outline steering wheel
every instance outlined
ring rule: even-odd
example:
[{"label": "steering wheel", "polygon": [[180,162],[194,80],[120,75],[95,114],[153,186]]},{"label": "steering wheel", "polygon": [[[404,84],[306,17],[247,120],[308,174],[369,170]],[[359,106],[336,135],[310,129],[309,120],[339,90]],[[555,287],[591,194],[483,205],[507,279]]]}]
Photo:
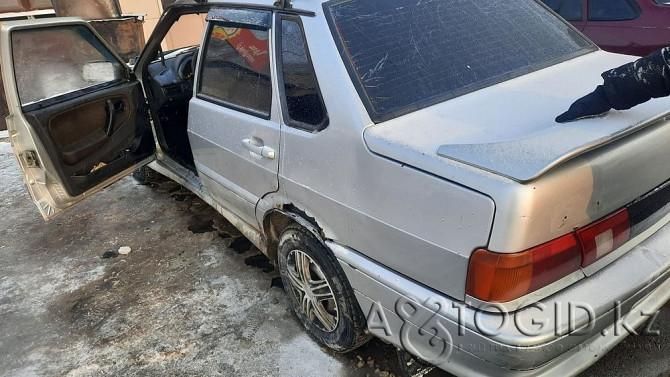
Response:
[{"label": "steering wheel", "polygon": [[195,57],[194,59],[195,53],[186,57],[182,60],[179,63],[177,71],[179,78],[183,80],[187,80],[193,77],[195,70]]}]

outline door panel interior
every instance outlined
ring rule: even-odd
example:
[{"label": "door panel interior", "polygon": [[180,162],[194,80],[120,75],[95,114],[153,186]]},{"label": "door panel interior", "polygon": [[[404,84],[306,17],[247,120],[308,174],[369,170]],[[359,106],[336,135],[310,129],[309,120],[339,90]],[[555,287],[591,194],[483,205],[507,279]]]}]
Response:
[{"label": "door panel interior", "polygon": [[7,123],[14,152],[31,196],[43,217],[48,220],[56,216],[155,158],[155,141],[149,113],[142,86],[130,69],[86,21],[70,18],[55,18],[47,20],[26,20],[4,23],[0,31],[0,44],[2,48],[2,76],[9,112]]},{"label": "door panel interior", "polygon": [[[96,100],[90,103],[86,103],[52,116],[48,124],[48,131],[56,146],[64,163],[70,166],[74,165],[95,151],[109,142],[109,136],[115,133],[117,138],[122,134],[126,139],[133,136],[133,130],[127,127],[129,118],[133,115],[124,96],[114,96]],[[112,106],[110,112],[108,106]],[[114,116],[109,117],[112,112]]]},{"label": "door panel interior", "polygon": [[97,184],[149,157],[154,153],[154,141],[151,129],[147,126],[150,122],[140,83],[136,81],[130,81],[40,109],[28,112],[24,115],[37,134],[45,149],[51,158],[69,196],[78,196]]}]

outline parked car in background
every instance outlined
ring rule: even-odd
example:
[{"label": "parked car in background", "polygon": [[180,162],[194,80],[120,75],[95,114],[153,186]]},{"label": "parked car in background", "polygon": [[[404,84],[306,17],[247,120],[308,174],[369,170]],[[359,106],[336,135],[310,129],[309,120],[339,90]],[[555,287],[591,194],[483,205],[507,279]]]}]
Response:
[{"label": "parked car in background", "polygon": [[[626,112],[564,125],[555,124],[554,117],[595,86],[603,70],[630,62],[633,58],[603,51],[536,0],[500,1],[316,0],[243,0],[236,2],[179,0],[166,11],[133,68],[127,67],[86,21],[71,18],[5,23],[0,32],[2,71],[10,112],[8,123],[11,141],[29,191],[44,218],[50,219],[146,164],[193,191],[232,223],[278,266],[291,305],[308,333],[325,346],[342,353],[357,348],[374,335],[456,375],[531,376],[568,376],[581,372],[629,334],[621,330],[619,320],[636,329],[670,299],[670,171],[670,98],[651,101]],[[162,51],[161,41],[181,18],[198,14],[207,23],[202,40],[174,51]]]},{"label": "parked car in background", "polygon": [[622,54],[644,56],[660,48],[670,45],[670,0],[542,0],[551,8],[571,23],[604,50]]}]

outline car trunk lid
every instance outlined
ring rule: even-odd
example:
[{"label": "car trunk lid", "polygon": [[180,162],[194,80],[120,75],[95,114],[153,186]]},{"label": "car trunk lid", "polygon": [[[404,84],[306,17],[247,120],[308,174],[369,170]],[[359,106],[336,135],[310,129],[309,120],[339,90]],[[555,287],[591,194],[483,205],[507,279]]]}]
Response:
[{"label": "car trunk lid", "polygon": [[563,124],[555,123],[555,117],[567,109],[573,101],[591,91],[601,82],[600,73],[606,70],[628,62],[635,58],[598,51],[488,88],[370,127],[364,131],[364,139],[369,149],[373,152],[421,169],[427,161],[425,155],[435,155],[494,173],[522,183],[533,181],[554,168],[581,154],[625,137],[665,117],[670,109],[670,99],[656,99],[627,111],[612,111],[604,117]]}]

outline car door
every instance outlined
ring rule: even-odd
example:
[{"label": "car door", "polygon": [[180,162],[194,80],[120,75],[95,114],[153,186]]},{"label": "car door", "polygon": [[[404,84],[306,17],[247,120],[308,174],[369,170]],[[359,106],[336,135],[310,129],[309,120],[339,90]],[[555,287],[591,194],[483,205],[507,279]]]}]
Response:
[{"label": "car door", "polygon": [[208,27],[200,55],[195,84],[196,92],[189,106],[188,133],[198,174],[203,184],[219,202],[233,211],[250,224],[256,226],[255,209],[258,202],[266,194],[278,190],[278,171],[280,132],[277,98],[271,52],[271,28],[272,12],[266,10],[222,9],[211,10],[207,17]]},{"label": "car door", "polygon": [[[639,27],[636,21],[641,15],[641,9],[635,0],[587,0],[588,4],[588,18],[584,33],[600,47],[604,50],[627,54],[634,54],[640,41],[644,41],[658,33],[652,28]],[[645,35],[648,31],[649,35]]]},{"label": "car door", "polygon": [[11,143],[31,196],[45,219],[50,219],[153,159],[155,152],[155,144],[141,84],[131,76],[129,69],[92,28],[84,20],[64,19],[17,21],[3,24],[0,30],[0,44],[2,48],[2,72],[9,113],[7,122]]}]

